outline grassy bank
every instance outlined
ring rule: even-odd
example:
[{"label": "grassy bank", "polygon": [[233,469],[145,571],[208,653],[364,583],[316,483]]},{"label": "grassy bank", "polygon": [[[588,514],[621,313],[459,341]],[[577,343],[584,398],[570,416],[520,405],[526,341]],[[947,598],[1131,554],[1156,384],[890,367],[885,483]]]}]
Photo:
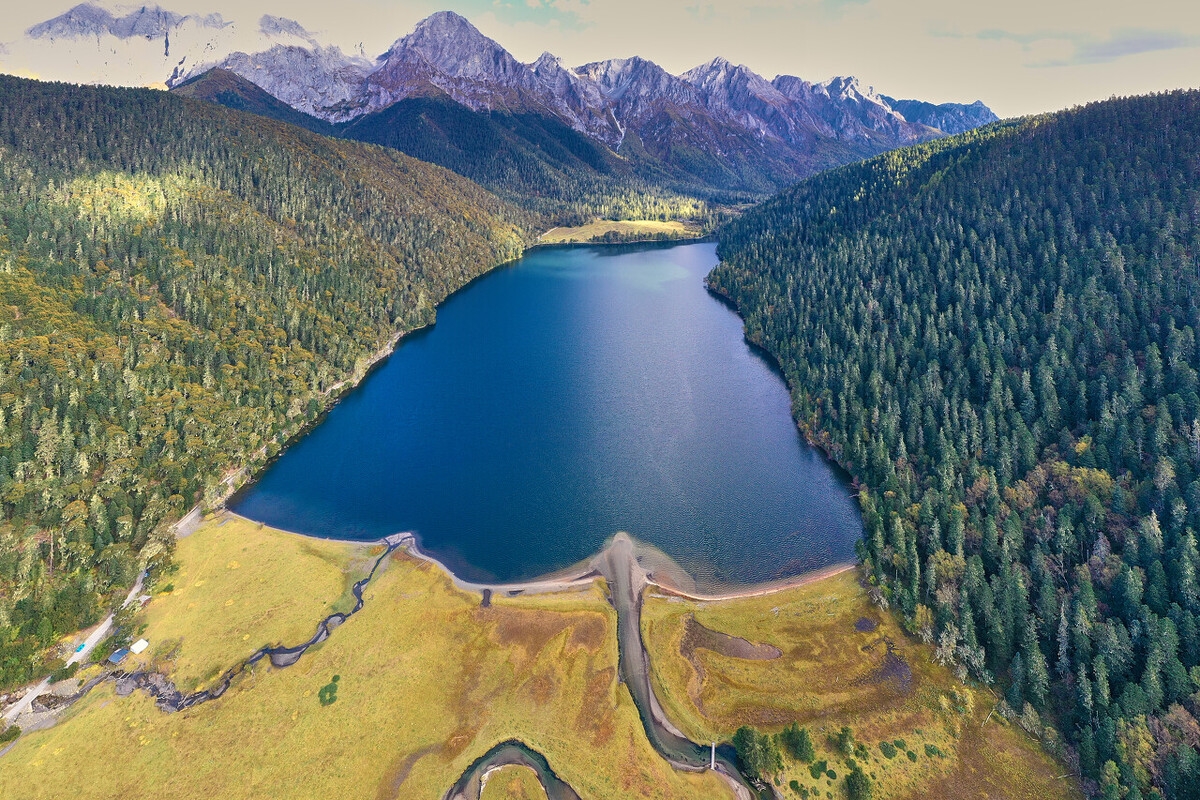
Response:
[{"label": "grassy bank", "polygon": [[[961,686],[949,671],[932,663],[929,648],[909,640],[890,615],[872,607],[853,570],[803,586],[757,597],[707,603],[649,595],[643,609],[643,633],[649,653],[654,687],[669,718],[696,741],[728,740],[741,724],[774,734],[792,721],[809,728],[823,772],[785,756],[781,784],[788,797],[843,797],[850,764],[830,738],[847,725],[860,752],[849,755],[875,782],[875,797],[904,798],[953,796],[979,798],[1037,797],[1046,800],[1073,797],[1070,781],[1057,779],[1065,771],[1021,731],[1000,721],[990,692]],[[748,640],[735,646],[712,631]],[[776,647],[781,655],[763,658],[764,644]],[[792,780],[802,791],[788,788]]]},{"label": "grassy bank", "polygon": [[572,227],[557,227],[543,234],[537,241],[541,244],[554,244],[600,242],[611,241],[615,242],[662,239],[684,239],[697,237],[703,234],[701,228],[695,225],[676,220],[667,221],[653,220],[597,220],[584,225]]},{"label": "grassy bank", "polygon": [[480,800],[546,800],[546,794],[539,782],[536,774],[532,769],[522,766],[512,765],[498,769],[489,776]]},{"label": "grassy bank", "polygon": [[371,549],[380,552],[377,546],[288,536],[235,516],[228,516],[208,522],[201,535],[188,536],[177,543],[177,570],[163,579],[163,589],[147,607],[143,617],[151,647],[130,665],[153,663],[171,676],[182,691],[195,691],[262,645],[296,645],[312,636],[317,621],[336,610],[347,611],[354,604],[349,587],[369,570]]},{"label": "grassy bank", "polygon": [[[598,584],[578,593],[497,599],[482,609],[479,596],[456,590],[443,571],[398,552],[365,591],[366,607],[294,666],[278,670],[261,663],[218,700],[171,716],[160,712],[144,694],[118,698],[108,684],[85,698],[54,728],[25,735],[0,762],[0,796],[7,798],[153,796],[260,797],[286,785],[291,797],[438,798],[477,757],[502,740],[518,738],[545,755],[552,768],[585,798],[667,798],[728,797],[727,788],[714,776],[676,773],[652,751],[626,688],[617,681],[616,619]],[[180,543],[178,557],[188,588],[154,600],[147,611],[146,637],[153,642],[177,638],[188,657],[187,677],[203,677],[224,651],[244,658],[259,644],[245,626],[257,614],[272,626],[272,637],[305,636],[342,594],[359,556],[352,546],[305,540],[250,525],[243,541],[227,526],[207,525]],[[254,565],[260,551],[270,565]],[[314,597],[302,602],[295,587]]]}]

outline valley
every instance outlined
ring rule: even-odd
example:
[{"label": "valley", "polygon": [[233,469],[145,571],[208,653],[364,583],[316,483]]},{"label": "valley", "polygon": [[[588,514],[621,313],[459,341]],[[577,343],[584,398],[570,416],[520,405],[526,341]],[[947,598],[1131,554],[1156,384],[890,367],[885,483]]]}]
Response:
[{"label": "valley", "polygon": [[[669,39],[652,40],[599,4],[491,4],[486,11],[311,6],[278,16],[271,0],[218,10],[100,5],[14,9],[0,25],[0,707],[0,797],[259,797],[598,800],[602,798],[1196,800],[1200,791],[1200,95],[1164,70],[1200,47],[1200,27],[1149,5],[1078,15],[1005,6],[994,21],[873,2],[676,8]],[[1000,121],[976,91],[1027,115]]]}]

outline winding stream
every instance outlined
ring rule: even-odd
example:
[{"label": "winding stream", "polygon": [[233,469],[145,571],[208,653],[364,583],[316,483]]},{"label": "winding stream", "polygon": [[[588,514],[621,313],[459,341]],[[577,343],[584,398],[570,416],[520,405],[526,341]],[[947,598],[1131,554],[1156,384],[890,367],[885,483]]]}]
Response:
[{"label": "winding stream", "polygon": [[[640,623],[643,593],[651,578],[638,560],[633,539],[620,532],[589,566],[609,583],[610,599],[616,611],[620,677],[630,691],[647,737],[654,749],[676,769],[697,772],[709,769],[712,757],[717,772],[727,781],[738,800],[777,798],[771,786],[757,792],[739,771],[733,748],[725,743],[716,748],[714,759],[709,749],[688,739],[668,720],[652,689],[649,674],[649,659],[641,636]],[[222,697],[238,676],[265,658],[277,669],[295,664],[309,648],[328,639],[334,630],[364,607],[363,592],[388,557],[399,547],[409,545],[416,556],[424,558],[408,533],[384,538],[385,551],[375,561],[368,575],[351,586],[356,605],[348,612],[336,612],[322,619],[310,640],[295,646],[263,647],[224,673],[214,687],[185,695],[164,675],[154,671],[114,672],[93,679],[72,696],[55,705],[62,709],[76,702],[104,681],[115,680],[117,694],[124,697],[140,689],[154,698],[159,709],[172,714]],[[488,772],[507,765],[524,765],[535,772],[549,800],[580,800],[578,793],[555,773],[544,756],[521,741],[510,740],[497,744],[470,765],[446,793],[442,800],[478,800]],[[457,584],[488,599],[493,592],[526,591],[530,584],[497,585],[487,588],[455,580]]]},{"label": "winding stream", "polygon": [[[636,558],[633,541],[626,534],[618,534],[611,543],[595,560],[596,567],[609,583],[611,597],[618,619],[619,661],[621,677],[629,689],[642,720],[647,737],[657,752],[677,769],[699,772],[710,767],[710,749],[688,739],[668,720],[652,689],[649,673],[649,658],[642,639],[640,622],[643,593],[649,579]],[[726,778],[740,799],[760,796],[738,769],[736,756],[731,746],[723,744],[716,749],[716,771]],[[774,798],[774,792],[768,787],[761,797]]]},{"label": "winding stream", "polygon": [[364,607],[363,592],[386,559],[399,547],[412,540],[406,535],[394,535],[382,540],[386,548],[376,561],[368,575],[355,583],[351,589],[356,602],[350,611],[332,613],[320,621],[313,636],[307,641],[296,646],[263,647],[224,673],[214,687],[190,694],[181,693],[173,682],[159,672],[141,670],[132,672],[115,671],[89,681],[75,694],[58,703],[59,708],[75,703],[98,685],[109,680],[115,680],[117,695],[126,696],[137,690],[143,690],[153,697],[161,710],[170,713],[185,710],[221,697],[237,677],[266,657],[274,667],[285,667],[296,663],[309,648],[326,640],[334,630]]},{"label": "winding stream", "polygon": [[487,773],[505,766],[516,765],[528,767],[534,771],[549,800],[581,800],[580,796],[554,773],[544,756],[517,740],[510,740],[498,744],[470,765],[461,777],[443,796],[443,800],[479,800]]}]

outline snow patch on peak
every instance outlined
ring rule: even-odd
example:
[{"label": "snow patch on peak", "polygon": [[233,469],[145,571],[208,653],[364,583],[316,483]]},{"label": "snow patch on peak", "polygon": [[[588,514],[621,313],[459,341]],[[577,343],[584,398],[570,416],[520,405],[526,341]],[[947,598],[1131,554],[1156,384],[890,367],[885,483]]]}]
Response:
[{"label": "snow patch on peak", "polygon": [[259,30],[264,36],[273,37],[291,36],[317,47],[317,42],[314,36],[298,22],[288,18],[265,14],[259,19]]},{"label": "snow patch on peak", "polygon": [[85,3],[76,6],[61,15],[33,26],[25,32],[30,39],[73,39],[111,35],[119,39],[128,39],[136,37],[155,38],[169,35],[171,31],[187,23],[197,28],[220,29],[228,25],[220,14],[196,15],[182,15],[156,6],[144,6],[118,17],[108,10],[94,4]]}]

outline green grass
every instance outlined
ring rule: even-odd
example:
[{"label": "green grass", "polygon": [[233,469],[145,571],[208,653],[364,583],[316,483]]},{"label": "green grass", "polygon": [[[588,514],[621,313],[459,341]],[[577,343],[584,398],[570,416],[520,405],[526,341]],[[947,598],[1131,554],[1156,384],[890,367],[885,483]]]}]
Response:
[{"label": "green grass", "polygon": [[173,591],[156,594],[144,613],[145,637],[152,645],[142,657],[132,657],[130,664],[154,664],[170,674],[182,690],[193,692],[263,645],[298,644],[311,637],[319,620],[337,608],[345,611],[351,606],[349,586],[368,570],[371,546],[314,539],[274,531],[238,517],[224,516],[206,522],[198,532],[177,542],[178,572],[167,578]]},{"label": "green grass", "polygon": [[[837,750],[833,738],[844,725],[852,728],[855,744],[853,760],[876,783],[875,797],[1070,798],[1079,796],[1068,782],[1056,778],[1066,771],[1016,728],[999,725],[996,715],[983,724],[994,703],[988,692],[961,686],[949,671],[932,663],[929,649],[907,638],[890,614],[873,609],[853,570],[801,586],[756,597],[716,602],[698,602],[650,595],[644,605],[643,634],[653,668],[652,679],[666,713],[686,734],[698,741],[728,739],[741,724],[776,733],[793,720],[810,729],[818,760],[810,766],[785,757],[784,787],[794,780],[804,789],[843,798],[851,759]],[[744,660],[697,648],[691,662],[679,652],[688,613],[707,628],[780,648],[783,656],[774,660]],[[887,679],[882,672],[890,640],[894,654],[912,670],[909,683]],[[854,623],[864,617],[877,625],[871,632],[860,632]]]},{"label": "green grass", "polygon": [[[617,680],[616,620],[599,583],[582,592],[494,599],[491,608],[480,608],[479,596],[456,590],[442,571],[397,552],[365,592],[366,607],[290,668],[276,670],[261,662],[218,700],[180,713],[164,714],[142,693],[119,699],[109,683],[94,691],[53,728],[24,735],[0,762],[0,798],[218,797],[234,799],[277,795],[282,786],[292,798],[439,798],[473,761],[501,741],[517,737],[544,755],[553,769],[585,798],[727,798],[731,793],[715,775],[677,773],[651,749],[628,691]],[[355,550],[326,550],[346,546],[305,540],[250,525],[246,553],[232,556],[226,528],[209,526],[181,542],[179,586],[189,586],[185,595],[155,598],[147,615],[166,615],[160,601],[183,610],[250,606],[276,609],[264,619],[278,629],[309,630],[354,571]],[[180,639],[211,655],[226,647],[236,660],[254,649],[241,617],[192,615],[190,623],[172,619]],[[301,602],[297,561],[322,576],[324,597]],[[256,561],[282,552],[268,581],[261,581]],[[336,674],[336,702],[322,706],[319,695]],[[208,642],[203,649],[186,624],[202,625]],[[300,541],[318,548],[318,555],[306,552]]]}]

